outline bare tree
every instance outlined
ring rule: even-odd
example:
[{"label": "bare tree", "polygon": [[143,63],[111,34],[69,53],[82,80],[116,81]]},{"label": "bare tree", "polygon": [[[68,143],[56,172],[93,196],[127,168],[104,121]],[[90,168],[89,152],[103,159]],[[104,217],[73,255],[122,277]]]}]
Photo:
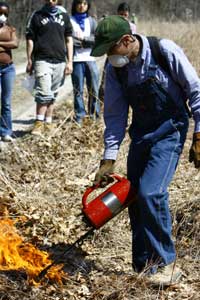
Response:
[{"label": "bare tree", "polygon": [[[167,20],[173,20],[180,19],[188,21],[189,20],[196,20],[200,18],[200,0],[165,0],[167,1],[159,0],[143,0],[142,2],[139,0],[127,0],[126,2],[130,5],[131,11],[137,15],[140,18],[148,19],[154,17],[158,17]],[[15,25],[18,30],[20,36],[23,37],[25,30],[27,20],[35,9],[37,9],[44,4],[44,0],[22,0],[18,1],[14,0],[7,0],[7,1],[11,8],[10,19],[11,23]],[[107,14],[115,14],[118,6],[123,0],[106,0],[108,1],[93,0],[91,10],[92,14],[98,17]],[[70,15],[71,9],[72,0],[63,0],[63,5],[68,11]]]}]

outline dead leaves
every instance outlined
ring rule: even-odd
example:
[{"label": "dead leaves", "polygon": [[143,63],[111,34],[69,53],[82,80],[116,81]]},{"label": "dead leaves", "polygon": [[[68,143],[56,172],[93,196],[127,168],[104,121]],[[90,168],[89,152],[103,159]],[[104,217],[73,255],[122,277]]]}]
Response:
[{"label": "dead leaves", "polygon": [[[81,214],[81,199],[86,188],[92,183],[102,155],[103,131],[103,122],[100,126],[94,123],[80,127],[68,122],[63,122],[62,126],[51,139],[47,140],[29,138],[20,140],[11,148],[7,149],[6,154],[0,152],[0,159],[4,162],[2,181],[0,181],[0,208],[1,212],[6,207],[15,215],[23,215],[27,219],[18,223],[17,227],[25,238],[25,240],[53,252],[53,248],[59,257],[64,259],[64,271],[67,275],[62,286],[48,283],[41,288],[27,289],[26,296],[22,293],[26,285],[23,280],[14,287],[12,281],[7,277],[0,275],[0,284],[8,290],[7,298],[18,300],[36,299],[41,300],[48,299],[57,300],[144,300],[148,299],[155,300],[195,299],[195,295],[199,288],[198,259],[199,239],[199,177],[195,170],[191,170],[185,158],[180,165],[175,178],[170,187],[171,205],[174,222],[174,232],[178,240],[177,248],[179,259],[182,263],[186,275],[180,285],[166,290],[154,290],[147,286],[144,280],[139,279],[132,271],[131,260],[131,235],[130,226],[126,210],[111,221],[84,242],[83,245],[62,257],[63,251],[84,233],[87,229]],[[120,150],[116,172],[126,175],[125,162],[129,141],[127,136]],[[195,179],[191,186],[191,178]],[[18,293],[14,292],[17,287]]]}]

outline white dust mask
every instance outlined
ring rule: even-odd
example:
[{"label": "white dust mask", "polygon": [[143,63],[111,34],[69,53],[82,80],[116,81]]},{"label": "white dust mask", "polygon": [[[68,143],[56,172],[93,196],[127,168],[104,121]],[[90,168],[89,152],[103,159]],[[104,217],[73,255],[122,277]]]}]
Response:
[{"label": "white dust mask", "polygon": [[127,56],[119,55],[109,55],[108,58],[109,61],[112,66],[115,67],[119,68],[123,67],[129,63],[130,61],[128,57]]},{"label": "white dust mask", "polygon": [[7,21],[7,17],[3,14],[1,15],[0,16],[0,24],[5,23]]}]

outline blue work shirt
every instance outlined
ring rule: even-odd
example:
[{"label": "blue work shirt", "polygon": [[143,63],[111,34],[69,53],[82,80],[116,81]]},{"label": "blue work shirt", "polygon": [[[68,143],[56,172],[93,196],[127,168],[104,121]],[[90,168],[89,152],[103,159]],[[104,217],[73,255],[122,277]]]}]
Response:
[{"label": "blue work shirt", "polygon": [[[165,72],[159,65],[156,72],[156,77],[162,84],[179,108],[181,102],[188,100],[188,103],[191,109],[192,115],[195,122],[194,132],[200,132],[200,80],[194,68],[191,64],[181,48],[172,41],[163,38],[160,42],[161,50],[168,61],[170,70],[170,75]],[[125,97],[121,84],[117,78],[115,70],[110,63],[108,65],[106,71],[105,91],[104,108],[104,119],[105,123],[104,142],[105,146],[104,159],[111,159],[116,160],[120,145],[125,135],[128,119],[129,105]],[[137,84],[144,81],[147,75],[149,66],[152,60],[152,55],[149,43],[146,37],[139,35],[142,42],[142,50],[135,62],[131,62],[127,65],[128,75],[128,85]]]}]

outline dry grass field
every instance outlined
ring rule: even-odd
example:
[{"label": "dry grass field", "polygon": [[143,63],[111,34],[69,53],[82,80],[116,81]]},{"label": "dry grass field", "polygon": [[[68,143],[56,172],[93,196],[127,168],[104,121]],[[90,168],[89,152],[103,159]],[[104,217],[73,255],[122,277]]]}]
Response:
[{"label": "dry grass field", "polygon": [[[87,230],[81,212],[81,198],[87,186],[91,185],[103,151],[103,119],[96,123],[89,120],[81,127],[68,121],[73,112],[67,102],[57,107],[55,121],[57,126],[51,137],[43,138],[34,138],[28,134],[20,138],[0,152],[0,299],[5,300],[137,300],[198,300],[200,287],[199,261],[200,257],[200,203],[199,189],[200,173],[188,161],[188,153],[191,142],[193,126],[192,121],[183,153],[175,176],[169,190],[170,194],[170,201],[173,223],[173,232],[177,250],[177,263],[182,267],[184,274],[181,283],[166,289],[151,287],[144,279],[139,277],[132,271],[131,262],[131,234],[129,222],[126,210],[109,222],[81,245],[72,250],[68,255],[62,255],[63,251]],[[169,23],[152,20],[152,23],[138,23],[138,32],[145,34],[171,38],[182,46],[200,75],[200,66],[199,50],[200,44],[200,23]],[[60,258],[63,265],[63,270],[56,269],[37,285],[34,281],[34,275],[52,260]],[[126,157],[129,140],[127,135],[122,145],[116,165],[116,173],[126,175]],[[51,258],[46,258],[48,252]]]}]

